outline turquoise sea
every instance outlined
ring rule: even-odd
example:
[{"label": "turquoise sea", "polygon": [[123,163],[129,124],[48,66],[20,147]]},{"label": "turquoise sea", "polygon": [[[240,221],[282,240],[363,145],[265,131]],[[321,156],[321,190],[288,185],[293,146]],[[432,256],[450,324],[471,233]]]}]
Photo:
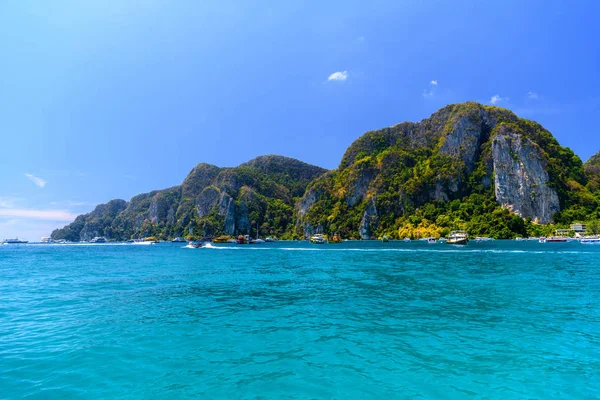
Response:
[{"label": "turquoise sea", "polygon": [[600,397],[600,246],[571,243],[541,244],[533,242],[497,241],[458,247],[443,244],[358,242],[321,246],[288,242],[269,244],[192,249],[174,243],[151,246],[119,245],[0,245],[0,398],[63,399],[115,398],[298,399],[549,399],[591,399]]}]

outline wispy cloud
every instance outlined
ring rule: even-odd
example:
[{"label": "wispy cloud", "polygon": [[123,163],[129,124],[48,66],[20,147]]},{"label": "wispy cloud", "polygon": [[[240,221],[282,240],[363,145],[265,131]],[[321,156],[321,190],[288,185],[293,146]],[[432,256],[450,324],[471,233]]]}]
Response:
[{"label": "wispy cloud", "polygon": [[22,199],[14,197],[0,197],[0,208],[13,208],[17,202],[21,201]]},{"label": "wispy cloud", "polygon": [[26,173],[25,176],[36,185],[41,188],[44,188],[47,183],[44,179],[40,178],[28,173]]},{"label": "wispy cloud", "polygon": [[510,99],[507,97],[501,97],[501,96],[497,94],[492,96],[489,102],[493,105],[495,105],[504,102],[506,102]]},{"label": "wispy cloud", "polygon": [[527,98],[530,99],[534,100],[539,98],[538,94],[536,92],[530,91],[527,94]]},{"label": "wispy cloud", "polygon": [[345,81],[348,77],[348,71],[338,71],[333,73],[328,77],[328,81]]},{"label": "wispy cloud", "polygon": [[436,80],[431,80],[427,89],[425,89],[422,95],[425,97],[432,97],[435,95],[437,86],[438,86],[438,81]]},{"label": "wispy cloud", "polygon": [[0,208],[0,217],[20,218],[31,219],[45,220],[58,221],[71,221],[75,219],[77,215],[71,213],[67,211],[59,210],[40,210],[20,209],[4,208]]}]

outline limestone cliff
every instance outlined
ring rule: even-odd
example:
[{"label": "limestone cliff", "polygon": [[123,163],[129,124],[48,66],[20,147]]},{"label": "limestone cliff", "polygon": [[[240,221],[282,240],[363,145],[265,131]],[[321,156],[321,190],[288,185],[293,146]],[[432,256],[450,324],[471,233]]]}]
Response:
[{"label": "limestone cliff", "polygon": [[[365,238],[393,232],[403,225],[439,223],[447,228],[473,226],[480,216],[459,209],[475,207],[482,218],[494,211],[494,206],[507,211],[509,215],[499,211],[490,218],[496,218],[506,225],[502,235],[521,234],[522,225],[512,219],[511,215],[541,223],[548,223],[564,209],[575,205],[580,200],[572,195],[574,187],[579,188],[585,186],[581,161],[568,149],[562,148],[549,132],[536,123],[521,119],[508,110],[472,103],[464,103],[445,107],[419,123],[406,122],[384,129],[365,133],[348,148],[337,170],[317,178],[308,188],[297,209],[297,230],[307,236],[319,225],[328,233],[340,232],[345,236]],[[493,199],[496,205],[490,204],[487,199]]]},{"label": "limestone cliff", "polygon": [[199,236],[207,235],[256,233],[257,225],[263,234],[281,235],[293,229],[293,210],[295,199],[303,194],[308,183],[326,170],[290,158],[279,156],[262,156],[234,168],[222,168],[203,163],[197,165],[180,186],[139,195],[126,202],[122,200],[114,200],[105,205],[99,205],[93,212],[78,217],[75,222],[53,232],[52,237],[56,239],[88,240],[96,236],[105,236],[110,239],[121,240],[149,236],[155,236],[166,239],[191,234]]}]

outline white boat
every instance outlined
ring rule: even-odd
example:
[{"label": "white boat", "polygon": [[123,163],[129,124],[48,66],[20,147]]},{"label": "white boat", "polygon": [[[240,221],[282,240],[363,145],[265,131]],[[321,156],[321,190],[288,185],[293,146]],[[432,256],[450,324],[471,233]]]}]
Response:
[{"label": "white boat", "polygon": [[447,239],[443,237],[442,237],[437,241],[440,243],[446,243],[447,241]]},{"label": "white boat", "polygon": [[476,242],[480,242],[491,241],[495,240],[493,238],[485,237],[476,237],[474,240]]},{"label": "white boat", "polygon": [[436,244],[438,241],[433,237],[429,237],[431,238],[427,238],[427,243],[430,244]]},{"label": "white boat", "polygon": [[267,237],[265,240],[265,242],[273,242],[277,241],[277,239],[272,237]]},{"label": "white boat", "polygon": [[51,238],[52,237],[47,236],[43,236],[45,237],[42,237],[40,242],[43,243],[51,243],[53,242]]},{"label": "white boat", "polygon": [[106,243],[106,239],[103,237],[94,237],[91,241],[90,239],[90,243]]},{"label": "white boat", "polygon": [[265,240],[258,238],[256,239],[254,239],[253,242],[255,244],[260,244],[265,243]]},{"label": "white boat", "polygon": [[580,243],[585,244],[600,244],[600,237],[596,236],[585,236],[587,237],[583,237],[580,239]]},{"label": "white boat", "polygon": [[310,242],[314,244],[324,244],[328,243],[327,239],[321,234],[314,234],[314,235],[310,237]]},{"label": "white boat", "polygon": [[466,245],[468,242],[468,234],[464,231],[461,230],[457,231],[452,231],[450,235],[446,242],[447,244],[462,245]]},{"label": "white boat", "polygon": [[405,242],[410,242],[411,240],[411,239],[407,237],[402,240]]},{"label": "white boat", "polygon": [[25,244],[29,242],[26,240],[21,239],[17,237],[18,238],[10,239],[5,239],[3,243],[6,244]]},{"label": "white boat", "polygon": [[173,239],[172,242],[177,243],[183,243],[188,241],[186,240],[185,239],[180,237],[179,237],[177,237]]}]

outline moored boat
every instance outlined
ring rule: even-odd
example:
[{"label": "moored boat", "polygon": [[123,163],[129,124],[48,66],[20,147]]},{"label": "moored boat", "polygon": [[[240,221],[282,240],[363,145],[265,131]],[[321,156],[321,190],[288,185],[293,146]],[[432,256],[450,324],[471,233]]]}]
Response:
[{"label": "moored boat", "polygon": [[450,235],[446,242],[447,244],[462,245],[466,245],[468,242],[468,235],[466,231],[458,230],[460,231],[452,231]]},{"label": "moored boat", "polygon": [[89,241],[91,242],[89,243],[106,243],[106,239],[103,237],[95,237]]},{"label": "moored boat", "polygon": [[566,237],[560,236],[553,236],[545,238],[544,244],[545,243],[565,243],[569,241],[570,240]]},{"label": "moored boat", "polygon": [[5,239],[3,243],[6,244],[25,244],[29,242],[26,240],[21,239],[17,237],[18,238],[10,239]]},{"label": "moored boat", "polygon": [[430,244],[436,244],[438,241],[433,237],[429,237],[431,238],[427,238],[427,243]]},{"label": "moored boat", "polygon": [[411,239],[407,237],[406,237],[402,240],[405,242],[411,242]]},{"label": "moored boat", "polygon": [[324,244],[328,243],[328,241],[326,237],[325,237],[321,234],[314,234],[314,235],[310,237],[310,242],[314,244]]},{"label": "moored boat", "polygon": [[43,243],[51,243],[53,242],[51,238],[52,237],[47,236],[43,236],[45,237],[42,237],[40,242]]},{"label": "moored boat", "polygon": [[584,237],[580,239],[580,243],[585,244],[600,244],[600,238],[596,237]]},{"label": "moored boat", "polygon": [[181,237],[177,237],[173,239],[172,242],[177,243],[184,243],[188,241]]}]

